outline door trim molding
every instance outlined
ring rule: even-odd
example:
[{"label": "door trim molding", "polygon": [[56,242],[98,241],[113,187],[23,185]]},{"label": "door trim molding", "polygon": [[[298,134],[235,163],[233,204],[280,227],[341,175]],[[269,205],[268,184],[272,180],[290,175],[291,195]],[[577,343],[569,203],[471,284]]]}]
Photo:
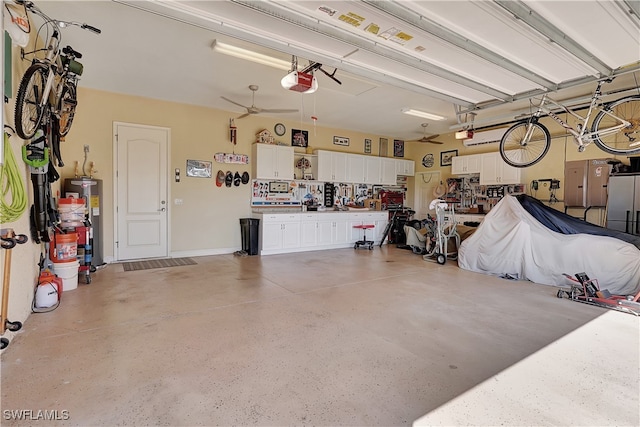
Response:
[{"label": "door trim molding", "polygon": [[167,164],[167,179],[166,183],[167,205],[167,257],[171,256],[171,237],[170,228],[172,210],[170,209],[171,201],[171,192],[170,177],[175,176],[171,173],[171,128],[167,127],[149,125],[127,122],[113,121],[112,133],[113,159],[112,163],[113,167],[112,175],[113,179],[112,184],[113,191],[112,196],[113,204],[112,219],[114,228],[113,233],[113,253],[112,262],[119,262],[118,241],[118,199],[117,195],[118,187],[118,141],[117,132],[118,126],[128,126],[141,128],[161,130],[166,131],[167,135],[167,144],[166,148]]}]

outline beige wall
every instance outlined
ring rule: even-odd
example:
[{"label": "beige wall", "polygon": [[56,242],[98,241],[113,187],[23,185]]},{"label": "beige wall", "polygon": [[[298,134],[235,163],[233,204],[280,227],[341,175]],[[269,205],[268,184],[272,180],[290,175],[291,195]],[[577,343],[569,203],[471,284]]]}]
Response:
[{"label": "beige wall", "polygon": [[[560,189],[556,191],[556,196],[561,202],[549,205],[558,210],[564,212],[564,166],[566,161],[615,158],[628,165],[630,160],[626,157],[614,156],[600,150],[593,144],[589,145],[584,152],[579,153],[571,137],[552,138],[550,150],[538,164],[522,169],[522,183],[527,184],[528,188],[533,180],[551,178],[560,180]],[[450,133],[437,138],[444,145],[437,145],[425,143],[407,143],[405,150],[406,157],[416,161],[416,173],[422,172],[441,171],[442,180],[451,177],[451,166],[439,167],[440,151],[458,150],[458,155],[467,155],[498,151],[498,144],[489,144],[470,147],[465,147],[461,141],[455,139],[454,134]],[[604,219],[604,209],[594,209],[588,212],[587,221],[603,225]],[[552,135],[563,135],[563,129],[553,120],[546,118],[541,121],[548,127]],[[433,153],[435,158],[435,165],[431,168],[425,168],[421,163],[422,157],[428,153]],[[548,201],[550,195],[548,186],[543,188],[542,183],[535,196],[540,200]],[[582,217],[585,209],[569,209],[568,213],[578,217]],[[410,192],[407,200],[414,200],[414,193]],[[413,189],[415,180],[411,178],[409,187]],[[561,117],[566,121],[568,117]]]},{"label": "beige wall", "polygon": [[[275,139],[290,145],[291,128],[307,130],[309,134],[309,145],[315,149],[325,149],[363,154],[364,150],[364,138],[372,139],[372,155],[378,155],[378,141],[381,136],[315,126],[310,118],[301,119],[295,114],[287,115],[293,120],[279,120],[258,115],[236,120],[238,138],[235,148],[228,140],[228,120],[239,115],[225,111],[80,88],[77,114],[72,128],[61,147],[65,166],[60,172],[62,178],[73,177],[77,161],[82,175],[83,148],[86,143],[90,146],[89,161],[93,161],[98,172],[93,176],[103,180],[104,198],[104,259],[114,259],[114,204],[113,122],[123,122],[171,128],[169,204],[171,255],[199,255],[233,252],[241,247],[239,218],[250,216],[250,185],[216,187],[215,179],[191,178],[185,175],[186,159],[211,160],[216,152],[233,152],[251,155],[251,145],[255,140],[255,134],[265,128],[273,133],[273,126],[279,121],[285,124],[288,133]],[[222,164],[213,162],[214,175],[218,169],[242,172],[246,170],[251,173],[251,165]],[[333,136],[350,138],[350,146],[333,145]],[[177,168],[181,169],[182,182],[174,183],[173,172]],[[183,205],[175,205],[174,199],[182,199]]]},{"label": "beige wall", "polygon": [[[173,256],[228,253],[240,248],[240,229],[238,219],[250,215],[250,194],[248,184],[237,187],[216,187],[214,179],[190,178],[185,176],[186,159],[211,160],[216,152],[232,152],[250,154],[256,132],[266,128],[271,132],[276,122],[281,121],[287,128],[287,133],[280,140],[290,145],[291,128],[309,130],[309,145],[315,148],[363,154],[365,137],[372,140],[372,155],[378,155],[379,137],[389,138],[388,155],[393,153],[393,136],[369,134],[323,127],[321,121],[315,126],[309,117],[300,118],[297,114],[286,115],[287,120],[277,120],[259,115],[237,120],[238,144],[234,147],[228,141],[228,122],[236,113],[82,88],[81,83],[78,94],[79,105],[72,129],[62,144],[62,155],[66,166],[59,171],[62,178],[54,187],[59,192],[61,180],[74,175],[76,161],[82,166],[84,145],[90,145],[88,160],[94,162],[97,173],[93,176],[103,180],[104,197],[102,206],[104,237],[103,252],[107,261],[114,258],[114,152],[113,127],[115,121],[171,128],[171,138],[169,166],[169,187],[170,251]],[[24,321],[29,313],[38,271],[37,262],[43,246],[30,242],[14,249],[10,275],[11,287],[9,307],[9,319]],[[440,151],[457,149],[461,155],[498,150],[496,144],[465,148],[451,133],[437,138],[446,144],[438,145],[406,142],[405,147],[405,158],[415,160],[417,173],[440,170],[444,180],[450,175],[450,167],[439,168]],[[610,157],[593,146],[579,154],[570,140],[555,139],[547,156],[540,164],[523,170],[523,182],[529,184],[533,179],[556,178],[564,182],[564,164],[566,160]],[[29,217],[27,212],[15,223],[3,224],[2,228],[14,228],[17,233],[29,234]],[[28,63],[18,61],[19,57],[14,50],[14,88]],[[214,164],[214,173],[219,169],[251,173],[250,166]],[[436,161],[435,167],[428,169],[421,165],[421,158],[428,153],[433,153]],[[13,124],[13,103],[3,106],[6,123]],[[333,145],[333,136],[350,137],[349,147]],[[33,200],[27,167],[23,167],[23,176],[29,195],[29,206]],[[408,178],[408,205],[414,200],[414,178]],[[22,141],[15,137],[10,141],[14,151],[18,157]],[[180,184],[173,181],[173,171],[179,167],[182,177]],[[549,198],[543,191],[538,191],[539,199]],[[174,205],[174,199],[183,199],[183,205]],[[554,124],[551,128],[552,133],[560,132]],[[562,187],[556,195],[562,200]],[[560,204],[553,207],[564,210]]]}]

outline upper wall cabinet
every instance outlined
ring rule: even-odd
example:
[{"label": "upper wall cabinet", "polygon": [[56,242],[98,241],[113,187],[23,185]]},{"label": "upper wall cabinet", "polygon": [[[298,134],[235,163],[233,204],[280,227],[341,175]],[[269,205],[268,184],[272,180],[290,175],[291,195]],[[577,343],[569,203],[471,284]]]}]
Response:
[{"label": "upper wall cabinet", "polygon": [[347,182],[347,166],[348,154],[344,153],[321,150],[317,150],[318,159],[316,179],[320,181],[331,182]]},{"label": "upper wall cabinet", "polygon": [[521,177],[521,169],[506,164],[498,152],[481,154],[480,185],[487,185],[516,184],[520,183]]},{"label": "upper wall cabinet", "polygon": [[294,180],[294,147],[290,146],[282,146],[269,144],[255,143],[252,148],[253,160],[253,174],[255,179],[271,179]]},{"label": "upper wall cabinet", "polygon": [[452,166],[451,173],[455,175],[460,174],[466,174],[481,173],[481,157],[480,153],[475,155],[456,156],[452,158]]},{"label": "upper wall cabinet", "polygon": [[396,159],[396,174],[400,176],[415,176],[415,165],[414,161],[410,160],[400,159]]}]

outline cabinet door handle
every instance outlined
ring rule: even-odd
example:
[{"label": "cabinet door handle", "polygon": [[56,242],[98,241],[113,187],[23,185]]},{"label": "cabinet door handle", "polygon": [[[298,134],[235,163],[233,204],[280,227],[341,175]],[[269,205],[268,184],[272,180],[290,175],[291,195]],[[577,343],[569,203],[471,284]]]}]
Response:
[{"label": "cabinet door handle", "polygon": [[640,234],[640,224],[639,226],[640,220],[640,211],[636,211],[636,217],[635,230],[635,234]]},{"label": "cabinet door handle", "polygon": [[630,233],[629,228],[629,216],[631,212],[628,210],[626,211],[625,226],[625,231],[626,233]]}]

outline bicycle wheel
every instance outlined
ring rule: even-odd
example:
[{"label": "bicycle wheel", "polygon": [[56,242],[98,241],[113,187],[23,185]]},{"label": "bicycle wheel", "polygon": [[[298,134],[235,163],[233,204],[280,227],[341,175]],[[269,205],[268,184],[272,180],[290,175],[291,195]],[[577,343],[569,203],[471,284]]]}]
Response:
[{"label": "bicycle wheel", "polygon": [[67,81],[65,81],[57,103],[57,109],[59,116],[59,134],[62,138],[67,135],[70,129],[75,113],[77,102],[76,91],[76,87],[74,83]]},{"label": "bicycle wheel", "polygon": [[[594,133],[593,140],[596,145],[602,150],[610,154],[621,155],[636,154],[640,153],[640,96],[629,96],[613,102],[598,113],[593,122],[591,131]],[[607,129],[618,125],[622,122],[618,118],[623,119],[630,122],[630,126],[615,133],[603,133]]]},{"label": "bicycle wheel", "polygon": [[[501,140],[499,148],[502,159],[508,164],[514,167],[521,168],[527,167],[538,163],[547,153],[550,147],[550,134],[546,127],[537,122],[532,122],[525,120],[515,124],[506,131]],[[528,141],[524,141],[530,126],[532,127]]]},{"label": "bicycle wheel", "polygon": [[37,63],[31,65],[22,77],[17,93],[15,109],[15,124],[17,134],[23,139],[29,139],[34,136],[42,121],[44,113],[44,109],[41,105],[43,99],[43,95],[48,75],[48,69],[46,65]]}]

